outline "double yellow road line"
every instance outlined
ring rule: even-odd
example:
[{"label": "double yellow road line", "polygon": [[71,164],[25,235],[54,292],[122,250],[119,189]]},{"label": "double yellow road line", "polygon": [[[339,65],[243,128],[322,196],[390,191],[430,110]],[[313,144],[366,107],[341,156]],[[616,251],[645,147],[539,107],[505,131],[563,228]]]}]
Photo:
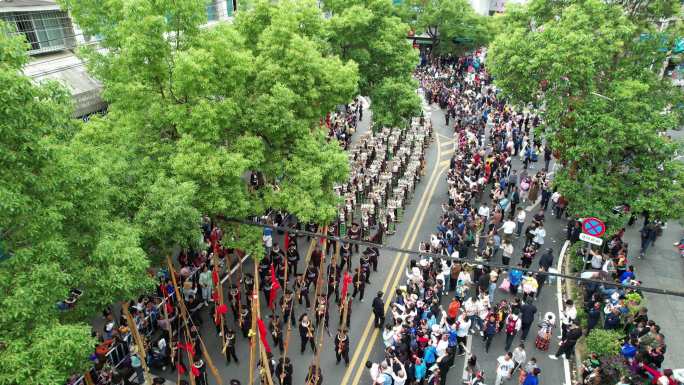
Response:
[{"label": "double yellow road line", "polygon": [[[409,225],[405,236],[400,248],[412,249],[427,214],[429,205],[434,192],[439,184],[440,176],[445,168],[440,162],[442,153],[441,149],[440,136],[435,132],[437,148],[437,156],[433,170],[416,212]],[[371,314],[362,334],[349,365],[341,381],[341,385],[347,385],[353,374],[352,385],[358,384],[364,371],[364,365],[372,351],[379,333],[378,329],[373,326],[375,317]],[[396,289],[405,276],[403,273],[409,254],[403,253],[397,253],[384,283],[382,290],[385,295],[385,314],[388,311]]]}]

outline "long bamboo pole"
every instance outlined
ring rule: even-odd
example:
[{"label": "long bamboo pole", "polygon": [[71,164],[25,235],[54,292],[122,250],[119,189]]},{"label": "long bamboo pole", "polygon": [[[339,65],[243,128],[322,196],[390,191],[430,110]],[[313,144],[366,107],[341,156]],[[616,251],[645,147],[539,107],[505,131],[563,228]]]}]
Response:
[{"label": "long bamboo pole", "polygon": [[175,365],[175,354],[173,350],[173,329],[171,323],[169,319],[169,315],[167,305],[171,299],[169,295],[165,293],[165,288],[164,293],[165,296],[162,303],[162,306],[165,319],[166,319],[168,328],[167,329],[169,341],[168,339],[168,345],[170,348],[172,354],[170,355],[172,365]]},{"label": "long bamboo pole", "polygon": [[219,314],[218,309],[224,305],[224,296],[221,275],[220,276],[219,261],[218,257],[215,252],[212,259],[214,266],[214,270],[218,278],[217,281],[218,281],[216,290],[218,290],[218,306],[215,306],[215,315],[216,319],[220,322],[220,349],[225,352],[226,342],[224,326],[225,324],[224,314]]},{"label": "long bamboo pole", "polygon": [[127,302],[122,305],[122,311],[124,315],[127,320],[129,328],[133,337],[138,353],[140,357],[142,367],[144,372],[144,376],[145,384],[152,384],[152,378],[146,360],[146,351],[144,341],[141,336],[139,332],[136,324],[128,309],[129,302]]},{"label": "long bamboo pole", "polygon": [[[167,256],[167,263],[169,271],[171,277],[174,290],[178,304],[180,316],[182,320],[182,325],[185,331],[186,343],[190,338],[190,333],[188,327],[187,313],[184,311],[185,305],[179,289],[175,274],[175,270],[172,262],[170,256]],[[194,359],[190,351],[186,350],[188,358],[188,375],[189,381],[191,385],[195,385],[195,379],[190,370],[190,366],[194,364]],[[180,343],[180,335],[178,339]]]},{"label": "long bamboo pole", "polygon": [[90,372],[86,372],[84,375],[84,380],[85,378],[86,385],[95,385],[95,383],[94,383],[91,375]]},{"label": "long bamboo pole", "polygon": [[[291,322],[288,322],[287,326],[287,330],[286,337],[284,345],[284,350],[283,359],[287,356],[289,345],[289,341],[291,334]],[[314,249],[315,248],[316,238],[312,238],[310,242],[309,247],[306,253],[304,266],[307,267],[309,260]],[[290,309],[290,317],[294,316],[293,315],[294,310],[294,302]],[[296,295],[295,296],[301,293],[301,288],[299,288],[299,293],[292,293]],[[293,300],[294,301],[294,297]]]},{"label": "long bamboo pole", "polygon": [[[319,278],[316,286],[314,300],[312,307],[315,315],[316,310],[315,309],[318,302],[318,294],[321,286],[325,281],[323,269],[324,263],[327,256],[327,245],[328,239],[324,237],[323,251],[319,267]],[[323,330],[317,330],[320,334],[320,343],[314,356],[313,362],[316,367],[320,361],[320,352],[322,348]],[[313,373],[306,385],[316,384],[317,380],[317,373]],[[340,242],[336,241],[336,253],[339,252]],[[335,264],[336,257],[334,253],[331,259],[331,264]],[[323,322],[323,329],[327,329],[325,322],[325,316]],[[329,303],[326,303],[326,311],[329,312]],[[325,226],[324,231],[327,235],[327,226]]]},{"label": "long bamboo pole", "polygon": [[251,303],[251,307],[250,350],[249,385],[254,385],[254,377],[256,354],[256,314],[255,305],[258,299],[258,289],[259,281],[258,264],[255,259],[254,268],[254,283],[253,288],[251,293],[248,293],[248,295],[252,296]]},{"label": "long bamboo pole", "polygon": [[[255,293],[253,301],[256,312],[257,313],[253,313],[253,317],[252,323],[254,332],[254,336],[261,358],[262,363],[262,367],[265,372],[266,377],[268,385],[273,385],[270,368],[270,361],[267,356],[265,349],[262,347],[257,334],[261,333],[257,331],[256,325],[257,319],[260,319],[260,302],[258,292],[259,279],[258,270],[255,279]],[[255,270],[257,265],[255,262]]]}]

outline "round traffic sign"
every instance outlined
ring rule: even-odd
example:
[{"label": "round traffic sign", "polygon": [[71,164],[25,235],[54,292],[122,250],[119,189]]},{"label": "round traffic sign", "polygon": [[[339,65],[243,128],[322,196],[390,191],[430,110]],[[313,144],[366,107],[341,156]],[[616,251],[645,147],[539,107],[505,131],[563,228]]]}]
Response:
[{"label": "round traffic sign", "polygon": [[582,232],[595,237],[600,237],[605,233],[606,229],[604,222],[597,218],[593,217],[589,217],[582,221]]}]

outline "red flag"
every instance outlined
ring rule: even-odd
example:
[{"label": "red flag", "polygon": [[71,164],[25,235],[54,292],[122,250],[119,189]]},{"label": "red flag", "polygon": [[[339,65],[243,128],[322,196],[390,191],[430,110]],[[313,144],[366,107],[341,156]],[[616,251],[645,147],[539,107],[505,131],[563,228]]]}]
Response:
[{"label": "red flag", "polygon": [[287,232],[285,232],[284,239],[284,250],[287,254],[287,251],[289,247],[289,233]]},{"label": "red flag", "polygon": [[219,277],[217,269],[214,269],[212,272],[212,280],[214,285],[217,286],[219,283]]},{"label": "red flag", "polygon": [[176,364],[176,368],[178,372],[180,375],[184,375],[186,373],[186,369],[185,365],[178,363]]},{"label": "red flag", "polygon": [[199,377],[201,373],[200,372],[200,371],[196,366],[192,365],[191,367],[191,371],[194,377]]},{"label": "red flag", "polygon": [[345,270],[343,277],[343,284],[341,296],[343,299],[347,297],[346,296],[348,291],[348,285],[353,282],[351,281],[353,280],[351,275],[346,271]]},{"label": "red flag", "polygon": [[[321,237],[319,238],[319,242],[322,246],[324,244],[327,238],[323,237]],[[328,231],[328,227],[326,226],[325,226],[322,233],[323,235],[327,235]]]},{"label": "red flag", "polygon": [[266,328],[264,323],[263,320],[259,318],[257,321],[257,326],[259,331],[259,335],[263,345],[266,352],[271,353],[271,349],[268,343],[266,336]]},{"label": "red flag", "polygon": [[275,269],[272,263],[270,267],[272,286],[270,292],[269,298],[269,302],[268,307],[272,309],[274,308],[274,303],[277,296],[277,292],[281,287],[275,273]]}]

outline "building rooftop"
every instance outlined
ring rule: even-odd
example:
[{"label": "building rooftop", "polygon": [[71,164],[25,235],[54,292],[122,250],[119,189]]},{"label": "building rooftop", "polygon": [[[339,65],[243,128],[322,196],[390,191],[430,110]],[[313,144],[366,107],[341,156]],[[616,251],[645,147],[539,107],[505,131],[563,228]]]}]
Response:
[{"label": "building rooftop", "polygon": [[98,81],[88,74],[85,64],[82,60],[72,53],[67,51],[66,51],[38,57],[33,59],[24,67],[23,72],[37,82],[48,80],[54,80],[59,82],[63,85],[68,88],[74,99],[74,116],[82,116],[102,109],[105,105],[100,96],[102,86]]},{"label": "building rooftop", "polygon": [[10,12],[25,11],[58,10],[59,6],[55,1],[49,0],[0,0],[0,12]]}]

